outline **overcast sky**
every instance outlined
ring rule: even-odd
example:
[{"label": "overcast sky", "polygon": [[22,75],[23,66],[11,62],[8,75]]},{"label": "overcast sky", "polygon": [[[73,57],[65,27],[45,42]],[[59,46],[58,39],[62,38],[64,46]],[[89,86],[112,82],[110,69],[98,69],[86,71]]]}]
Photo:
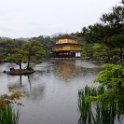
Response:
[{"label": "overcast sky", "polygon": [[4,36],[13,38],[22,37],[30,37],[42,35],[51,35],[55,33],[69,33],[74,32],[81,31],[82,27],[85,26],[99,22],[99,19],[103,13],[107,13],[107,12],[111,11],[112,7],[118,4],[119,4],[120,0],[0,0],[0,36]]}]

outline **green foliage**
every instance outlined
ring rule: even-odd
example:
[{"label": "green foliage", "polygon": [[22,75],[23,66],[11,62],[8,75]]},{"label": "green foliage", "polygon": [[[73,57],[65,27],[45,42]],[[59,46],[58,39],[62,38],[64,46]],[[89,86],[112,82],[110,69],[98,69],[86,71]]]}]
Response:
[{"label": "green foliage", "polygon": [[97,43],[93,45],[93,56],[96,57],[100,57],[107,56],[107,52],[108,48],[105,46],[101,44]]},{"label": "green foliage", "polygon": [[[79,121],[80,124],[84,123],[87,124],[114,124],[115,120],[118,115],[119,118],[121,114],[122,116],[124,113],[123,101],[115,101],[110,93],[108,97],[108,90],[104,87],[101,86],[96,88],[86,86],[84,89],[78,92],[79,99],[78,100],[78,107],[81,115]],[[118,99],[120,99],[119,96]],[[113,99],[110,99],[111,98]]]},{"label": "green foliage", "polygon": [[24,57],[25,53],[23,50],[24,49],[18,48],[14,48],[13,50],[13,54],[7,58],[8,61],[17,62],[25,62],[26,60],[25,55]]},{"label": "green foliage", "polygon": [[44,57],[46,54],[45,50],[43,49],[42,45],[39,41],[35,40],[31,40],[27,42],[23,45],[23,51],[24,49],[26,60],[27,58],[28,66],[27,64],[27,69],[30,68],[30,62],[33,61],[40,61],[42,57]]},{"label": "green foliage", "polygon": [[46,54],[44,49],[43,49],[42,45],[39,41],[35,40],[31,40],[27,42],[23,45],[23,49],[28,57],[29,55],[33,56],[37,56],[40,55],[41,56],[45,56],[45,54]]},{"label": "green foliage", "polygon": [[22,62],[27,62],[29,67],[30,63],[31,62],[40,62],[42,58],[46,56],[46,52],[43,47],[41,40],[40,42],[40,37],[39,39],[37,38],[33,38],[30,40],[26,42],[18,40],[8,39],[4,39],[0,38],[0,61],[3,62],[5,61],[10,62],[14,62],[18,64],[21,70],[22,68],[21,66]]},{"label": "green foliage", "polygon": [[115,48],[120,48],[120,49],[124,48],[124,34],[117,34],[112,36],[106,40],[106,44],[110,45]]},{"label": "green foliage", "polygon": [[81,52],[82,57],[85,58],[89,58],[93,56],[93,53],[92,48],[90,49],[86,49]]},{"label": "green foliage", "polygon": [[[83,118],[83,121],[85,116],[85,123],[87,124],[91,123],[92,124],[105,124],[103,123],[110,124],[114,124],[114,122],[117,115],[119,117],[124,114],[124,105],[123,107],[124,101],[124,67],[123,65],[119,65],[109,64],[105,66],[105,69],[100,72],[96,80],[94,81],[101,84],[99,87],[87,87],[87,86],[82,90],[78,92],[79,99],[78,102],[78,106],[81,114],[81,118]],[[90,123],[89,121],[90,119]]]},{"label": "green foliage", "polygon": [[[28,61],[28,57],[27,56],[29,55],[29,51],[31,56],[31,61],[33,62],[37,62],[42,59],[41,58],[46,56],[46,50],[44,49],[49,49],[47,45],[46,44],[44,48],[45,40],[51,40],[50,38],[46,38],[40,37],[38,38],[33,38],[29,41],[23,41],[15,39],[0,38],[0,61],[2,62],[6,61],[8,62],[12,62],[19,63],[26,62]],[[29,49],[30,46],[30,51]]]},{"label": "green foliage", "polygon": [[14,51],[14,49],[18,48],[22,48],[21,47],[24,42],[22,41],[15,40],[11,39],[8,39],[0,38],[0,61],[2,62],[6,61],[4,62],[9,61],[11,60],[9,60],[11,57],[15,52]]},{"label": "green foliage", "polygon": [[106,65],[105,70],[101,71],[98,76],[98,78],[94,81],[97,82],[101,83],[101,84],[106,86],[108,89],[108,90],[103,96],[102,94],[101,100],[104,101],[113,101],[113,102],[118,104],[117,113],[121,114],[124,113],[124,109],[123,105],[124,101],[124,91],[123,93],[124,89],[124,66],[120,65],[108,64],[110,65]]},{"label": "green foliage", "polygon": [[122,65],[107,64],[105,67],[105,70],[101,71],[98,76],[98,78],[94,81],[97,82],[98,82],[104,85],[107,85],[109,87],[116,88],[120,87],[118,88],[124,88],[124,66]]},{"label": "green foliage", "polygon": [[10,62],[14,62],[20,66],[20,69],[22,69],[22,65],[21,67],[22,62],[26,62],[26,57],[23,55],[25,55],[25,51],[24,51],[20,48],[14,48],[13,50],[13,54],[12,55],[7,57],[6,60]]},{"label": "green foliage", "polygon": [[5,49],[4,48],[0,48],[0,60],[1,62],[5,60],[6,56]]},{"label": "green foliage", "polygon": [[86,41],[90,43],[100,42],[104,40],[103,38],[104,38],[107,32],[108,28],[109,27],[105,27],[103,24],[97,23],[98,24],[91,25],[86,28],[85,26],[82,30],[82,34]]},{"label": "green foliage", "polygon": [[98,60],[109,63],[111,62],[112,63],[118,62],[120,51],[121,50],[117,48],[115,49],[110,48],[104,44],[96,43],[92,43],[88,48],[84,48],[82,52],[82,57],[87,58],[87,57]]},{"label": "green foliage", "polygon": [[[101,60],[106,60],[108,62],[118,62],[119,58],[121,63],[124,60],[118,55],[122,55],[122,54],[124,51],[124,10],[123,1],[121,6],[117,6],[113,7],[112,12],[106,13],[102,15],[101,19],[101,23],[97,23],[93,25],[88,25],[90,26],[86,27],[83,28],[80,36],[81,36],[90,44],[94,43],[98,43],[97,46],[95,44],[95,50],[93,47],[93,52],[95,53],[91,54],[90,55],[91,58],[91,55],[96,58],[99,59],[99,57],[103,59]],[[88,55],[87,52],[88,54],[87,50],[83,52],[86,54],[83,55]],[[121,49],[117,52],[115,52],[116,49]],[[101,49],[101,50],[99,53],[99,49]],[[89,49],[91,49],[90,47]],[[88,50],[88,47],[87,48]],[[115,61],[116,60],[118,61]]]},{"label": "green foliage", "polygon": [[116,108],[116,104],[111,103],[113,102],[108,102],[105,104],[100,100],[103,93],[104,95],[106,91],[106,89],[105,88],[101,86],[96,88],[86,86],[84,89],[78,92],[79,99],[78,100],[78,107],[81,114],[79,121],[79,124],[85,123],[86,124],[114,124],[114,120],[116,116],[116,111],[115,111],[117,107]]},{"label": "green foliage", "polygon": [[19,111],[16,112],[13,107],[12,105],[8,105],[6,106],[2,109],[0,111],[0,124],[18,124],[19,122]]},{"label": "green foliage", "polygon": [[53,40],[54,42],[54,39],[49,37],[50,36],[46,37],[40,36],[32,39],[39,41],[42,45],[43,49],[45,50],[47,55],[49,55],[50,51],[50,47],[54,44]]},{"label": "green foliage", "polygon": [[9,87],[10,94],[9,95],[5,94],[0,96],[0,109],[2,109],[8,105],[16,103],[17,104],[21,104],[17,101],[19,100],[20,100],[20,99],[23,95],[18,91],[14,91],[12,87]]},{"label": "green foliage", "polygon": [[[103,14],[101,20],[105,23],[109,25],[111,25],[111,27],[113,27],[117,29],[119,28],[123,28],[121,27],[124,23],[123,20],[124,18],[123,14],[124,16],[124,7],[122,6],[115,6],[117,7],[113,7],[113,11],[112,12],[107,14]],[[118,31],[121,32],[119,30],[114,31],[117,33]]]},{"label": "green foliage", "polygon": [[9,91],[11,92],[8,96],[7,94],[1,95],[0,100],[0,124],[18,124],[19,120],[19,113],[18,109],[17,112],[14,108],[15,102],[17,105],[21,105],[22,104],[17,101],[22,97],[22,94],[20,92],[16,91],[14,91],[12,87],[9,87]]}]

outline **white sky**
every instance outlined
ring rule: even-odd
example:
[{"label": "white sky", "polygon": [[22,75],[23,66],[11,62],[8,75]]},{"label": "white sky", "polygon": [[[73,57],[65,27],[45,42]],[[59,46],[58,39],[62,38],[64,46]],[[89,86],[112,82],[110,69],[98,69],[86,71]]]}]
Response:
[{"label": "white sky", "polygon": [[99,22],[99,18],[100,18],[102,14],[106,13],[112,10],[112,7],[119,4],[121,0],[0,0],[0,36],[4,36],[13,38],[22,37],[30,37],[42,35],[51,35],[55,33],[68,33],[80,31],[84,27],[82,26],[87,26],[94,23]]}]

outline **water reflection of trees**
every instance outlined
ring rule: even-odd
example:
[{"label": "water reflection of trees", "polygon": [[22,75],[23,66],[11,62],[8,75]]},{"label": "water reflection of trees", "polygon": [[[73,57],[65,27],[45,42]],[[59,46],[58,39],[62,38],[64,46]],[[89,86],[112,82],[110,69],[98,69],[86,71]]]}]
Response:
[{"label": "water reflection of trees", "polygon": [[[119,96],[118,99],[110,99],[104,98],[104,100],[102,99],[100,99],[100,97],[102,94],[106,94],[106,89],[104,87],[94,88],[85,87],[83,90],[79,91],[78,96],[79,96],[78,103],[79,110],[81,115],[80,116],[79,120],[79,124],[116,124],[121,124],[121,117],[124,116],[124,105],[123,107],[124,101],[122,98],[123,98],[123,94],[120,94],[120,98]],[[114,97],[112,96],[110,95],[110,97]],[[99,99],[101,100],[98,100]],[[123,119],[122,120],[123,122]]]},{"label": "water reflection of trees", "polygon": [[[10,85],[16,90],[18,90],[22,92],[23,95],[24,93],[24,96],[28,98],[33,100],[34,101],[42,98],[44,94],[45,86],[39,83],[33,83],[34,82],[33,78],[32,80],[30,74],[29,76],[25,76],[26,79],[27,77],[27,81],[25,84],[23,81],[23,76],[19,76],[18,82],[17,80],[16,83]],[[33,82],[32,81],[33,79]]]}]

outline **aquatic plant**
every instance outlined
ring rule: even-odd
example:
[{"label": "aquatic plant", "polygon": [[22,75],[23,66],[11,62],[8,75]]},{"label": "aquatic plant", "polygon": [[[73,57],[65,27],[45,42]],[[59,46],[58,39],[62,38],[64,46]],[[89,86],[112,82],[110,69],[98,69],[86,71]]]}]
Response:
[{"label": "aquatic plant", "polygon": [[87,85],[84,89],[79,91],[78,94],[78,106],[81,116],[79,120],[79,123],[82,124],[114,124],[115,120],[115,118],[119,120],[119,117],[124,114],[124,91],[124,66],[120,65],[113,65],[108,64],[110,65],[106,65],[104,70],[99,73],[98,77],[95,81],[95,82],[99,82],[101,85],[98,87],[89,87]]},{"label": "aquatic plant", "polygon": [[84,89],[78,92],[78,107],[81,115],[79,121],[80,124],[84,124],[82,123],[89,124],[114,124],[115,116],[116,118],[116,113],[115,108],[116,110],[116,104],[111,102],[104,104],[105,103],[100,100],[101,95],[106,92],[106,89],[105,88],[100,86],[100,87],[95,88],[89,87],[86,86]]},{"label": "aquatic plant", "polygon": [[18,124],[19,120],[19,114],[20,116],[19,111],[19,110],[16,111],[12,105],[6,105],[4,108],[0,109],[0,124]]},{"label": "aquatic plant", "polygon": [[5,94],[0,96],[0,124],[18,124],[19,120],[19,114],[20,116],[19,111],[20,110],[15,110],[14,107],[15,103],[17,105],[21,105],[18,100],[20,99],[21,96],[22,98],[22,94],[18,91],[14,91],[12,87],[9,87],[9,91],[11,92],[9,95]]}]

